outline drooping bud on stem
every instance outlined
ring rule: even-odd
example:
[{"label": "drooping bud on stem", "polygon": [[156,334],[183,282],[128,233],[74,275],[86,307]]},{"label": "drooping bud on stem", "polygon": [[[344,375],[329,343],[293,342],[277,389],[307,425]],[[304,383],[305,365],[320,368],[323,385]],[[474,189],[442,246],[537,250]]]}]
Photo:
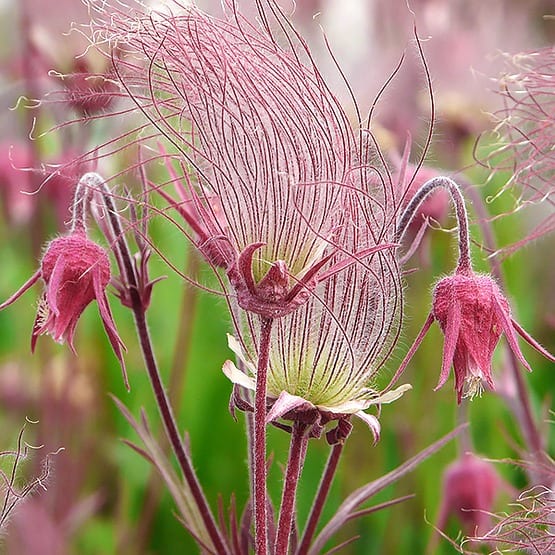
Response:
[{"label": "drooping bud on stem", "polygon": [[40,301],[32,333],[31,348],[34,350],[38,336],[49,333],[55,341],[62,343],[66,342],[75,353],[73,342],[76,325],[85,308],[96,299],[104,327],[115,354],[121,366],[125,384],[129,388],[123,355],[125,347],[117,331],[106,295],[106,289],[111,279],[110,262],[108,254],[105,249],[88,238],[86,230],[86,214],[90,203],[92,174],[84,174],[75,189],[71,227],[68,234],[56,238],[47,245],[38,270],[14,295],[0,305],[0,310],[10,305],[41,278],[44,283],[44,292]]},{"label": "drooping bud on stem", "polygon": [[458,225],[459,260],[455,272],[439,281],[434,288],[432,309],[421,330],[387,388],[392,386],[402,373],[434,321],[438,322],[445,338],[441,373],[436,389],[442,387],[448,378],[451,366],[453,365],[458,404],[465,397],[480,395],[484,381],[491,389],[495,388],[492,373],[492,361],[494,350],[503,332],[515,356],[527,370],[531,368],[521,351],[517,341],[517,333],[546,358],[555,362],[555,358],[530,336],[512,317],[509,303],[493,278],[488,275],[478,275],[474,273],[470,256],[468,217],[463,197],[459,187],[454,181],[446,177],[435,177],[424,184],[413,197],[399,219],[395,240],[401,242],[420,205],[433,190],[441,186],[448,191],[454,204]]}]

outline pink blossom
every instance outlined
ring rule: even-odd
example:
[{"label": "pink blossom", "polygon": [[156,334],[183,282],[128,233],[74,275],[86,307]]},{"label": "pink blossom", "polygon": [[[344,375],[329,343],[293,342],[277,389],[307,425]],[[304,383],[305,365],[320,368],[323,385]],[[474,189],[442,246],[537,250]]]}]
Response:
[{"label": "pink blossom", "polygon": [[0,310],[10,305],[16,300],[40,278],[44,281],[45,290],[40,300],[32,334],[31,346],[34,351],[38,335],[50,334],[55,341],[62,343],[67,342],[74,352],[73,342],[76,324],[83,311],[93,300],[97,301],[103,324],[113,349],[125,372],[122,351],[125,347],[117,332],[105,292],[111,276],[109,258],[104,249],[89,239],[83,229],[79,229],[67,235],[54,239],[47,247],[42,259],[40,268],[17,292],[0,306]]},{"label": "pink blossom", "polygon": [[483,381],[493,390],[492,365],[493,352],[503,332],[514,353],[527,370],[531,369],[520,349],[517,340],[518,333],[531,345],[550,360],[555,361],[553,357],[531,337],[521,327],[512,317],[508,302],[491,276],[483,275],[457,273],[439,281],[435,288],[433,298],[432,318],[437,320],[445,336],[442,367],[437,389],[444,385],[447,380],[451,366],[453,364],[458,403],[465,396],[471,397],[480,393]]},{"label": "pink blossom", "polygon": [[484,381],[491,389],[495,389],[492,373],[492,360],[494,351],[503,332],[512,351],[527,370],[532,370],[520,349],[517,339],[518,334],[550,361],[555,362],[555,357],[547,351],[516,322],[512,316],[509,303],[492,277],[488,275],[478,275],[468,268],[440,280],[434,289],[432,309],[421,330],[391,382],[392,385],[404,370],[428,331],[435,319],[438,323],[444,335],[443,357],[440,376],[436,390],[443,386],[448,378],[451,366],[453,365],[458,404],[464,398],[481,394]]},{"label": "pink blossom", "polygon": [[[235,330],[232,348],[245,364],[239,369],[229,360],[223,370],[234,383],[254,388],[259,358],[260,317],[273,320],[269,345],[267,397],[271,420],[312,418],[345,420],[355,413],[369,425],[376,438],[380,434],[377,417],[363,412],[371,406],[396,400],[409,386],[381,395],[374,380],[399,338],[402,315],[401,273],[394,239],[399,206],[396,192],[375,148],[370,130],[353,129],[346,112],[324,82],[302,38],[293,30],[274,2],[258,4],[259,16],[249,20],[230,2],[228,19],[212,18],[191,6],[174,13],[124,13],[114,5],[96,25],[100,35],[111,41],[125,40],[127,53],[117,63],[123,88],[150,121],[142,134],[153,140],[169,139],[159,151],[169,173],[168,183],[150,185],[169,202],[168,217],[173,218],[176,210],[189,226],[184,231],[208,262],[226,272]],[[173,184],[173,194],[161,189],[165,184]],[[274,31],[281,28],[287,39]]]},{"label": "pink blossom", "polygon": [[464,532],[469,535],[478,535],[487,532],[491,525],[491,513],[495,499],[502,484],[501,480],[492,464],[485,461],[470,452],[466,452],[462,456],[447,467],[443,475],[442,492],[442,500],[437,525],[440,530],[445,528],[448,518],[452,516],[457,517],[464,527]]}]

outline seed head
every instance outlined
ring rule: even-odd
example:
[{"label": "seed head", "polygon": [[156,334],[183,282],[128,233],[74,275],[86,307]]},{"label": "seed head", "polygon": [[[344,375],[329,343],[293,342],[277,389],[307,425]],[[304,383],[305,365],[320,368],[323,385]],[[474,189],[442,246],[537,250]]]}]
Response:
[{"label": "seed head", "polygon": [[[350,252],[351,263],[325,281],[318,283],[303,305],[274,322],[270,345],[268,383],[268,420],[302,420],[309,417],[316,418],[318,426],[327,421],[356,415],[369,425],[376,439],[380,436],[378,418],[363,412],[371,406],[391,402],[401,396],[410,386],[405,385],[383,395],[376,387],[375,381],[380,369],[389,356],[399,332],[402,294],[400,277],[395,248],[385,248],[369,252],[364,258]],[[232,349],[243,362],[247,373],[242,373],[228,360],[223,370],[231,380],[248,388],[254,388],[257,364],[258,326],[256,317],[247,313],[243,322],[236,326],[237,339],[231,342]],[[331,261],[332,265],[346,256],[354,247],[372,243],[372,229],[361,215],[367,213],[362,209],[351,212],[352,222],[344,227],[340,240],[346,251]]]},{"label": "seed head", "polygon": [[[177,200],[165,199],[180,212],[190,226],[192,239],[209,262],[225,269],[235,298],[242,309],[270,318],[281,317],[299,308],[331,266],[337,249],[334,243],[345,216],[343,190],[354,185],[351,174],[369,163],[371,141],[366,138],[363,146],[347,115],[323,81],[302,39],[292,30],[284,42],[271,30],[267,18],[274,17],[286,34],[289,24],[280,19],[278,7],[261,14],[259,28],[234,11],[228,19],[215,19],[190,6],[176,13],[125,13],[115,8],[96,25],[108,40],[125,43],[125,51],[117,72],[124,88],[153,125],[156,139],[166,136],[179,151],[170,155],[180,161],[180,175],[172,175],[172,181],[182,180]],[[372,213],[378,229],[391,217],[395,206],[386,180],[374,177],[373,184],[380,183]],[[388,241],[382,234],[374,243]]]}]

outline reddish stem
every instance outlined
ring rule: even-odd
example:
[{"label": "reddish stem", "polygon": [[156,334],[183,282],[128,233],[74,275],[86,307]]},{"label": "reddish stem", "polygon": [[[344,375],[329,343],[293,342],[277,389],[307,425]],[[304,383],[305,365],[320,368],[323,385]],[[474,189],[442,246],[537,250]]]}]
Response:
[{"label": "reddish stem", "polygon": [[[155,358],[143,308],[139,299],[138,303],[134,300],[132,309],[134,316],[144,360],[151,382],[157,405],[159,409],[169,441],[176,456],[185,479],[189,487],[207,531],[214,545],[215,553],[224,555],[229,552],[223,541],[205,496],[184,446],[177,426],[169,400],[162,382]],[[139,298],[138,294],[132,296]]]},{"label": "reddish stem", "polygon": [[[183,474],[186,482],[190,489],[203,522],[217,555],[224,555],[229,553],[229,549],[225,544],[214,518],[185,448],[166,392],[162,381],[155,357],[146,319],[146,311],[139,292],[138,281],[135,273],[131,254],[119,222],[116,209],[111,198],[109,191],[103,191],[103,197],[107,207],[107,211],[112,228],[117,241],[115,247],[119,252],[118,260],[122,262],[121,270],[128,288],[141,349],[156,401],[168,438]],[[105,184],[98,175],[101,187],[106,190]]]},{"label": "reddish stem", "polygon": [[307,553],[313,538],[333,481],[343,449],[344,443],[338,443],[333,446],[320,482],[316,496],[301,540],[299,546],[296,551],[296,555],[301,555]]},{"label": "reddish stem", "polygon": [[287,554],[295,512],[296,504],[296,494],[301,471],[301,467],[305,458],[308,440],[306,433],[307,428],[306,424],[297,422],[293,426],[291,438],[289,457],[287,465],[280,510],[275,548],[275,555],[285,555]]},{"label": "reddish stem", "polygon": [[[198,297],[196,288],[186,288],[183,295],[180,318],[176,338],[176,346],[171,367],[168,391],[169,389],[170,404],[178,414],[183,395],[186,369],[186,364],[189,357],[192,341],[192,330]],[[148,483],[143,501],[143,506],[136,530],[135,542],[130,551],[136,553],[145,551],[147,541],[151,532],[152,526],[156,511],[163,494],[160,477],[153,467]],[[191,250],[187,253],[186,267],[184,273],[195,278],[198,270],[199,259],[195,251]],[[169,450],[169,444],[163,435],[164,442],[160,444],[165,455]]]},{"label": "reddish stem", "polygon": [[254,500],[255,534],[256,555],[267,555],[268,551],[267,519],[266,454],[266,394],[271,332],[273,319],[267,318],[261,318],[261,329],[256,380],[254,420]]},{"label": "reddish stem", "polygon": [[470,247],[468,217],[464,200],[462,193],[458,185],[451,179],[447,177],[435,177],[426,182],[415,194],[401,215],[397,228],[396,237],[396,242],[401,242],[411,222],[416,214],[419,207],[424,201],[436,188],[440,187],[447,190],[455,207],[455,213],[458,225],[459,239],[459,256],[457,268],[456,272],[466,274],[472,272],[472,266],[470,254]]}]

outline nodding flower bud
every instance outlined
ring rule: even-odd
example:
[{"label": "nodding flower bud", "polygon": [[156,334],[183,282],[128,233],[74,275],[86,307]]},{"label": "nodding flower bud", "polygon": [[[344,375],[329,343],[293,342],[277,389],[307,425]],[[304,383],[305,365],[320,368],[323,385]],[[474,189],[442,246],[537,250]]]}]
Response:
[{"label": "nodding flower bud", "polygon": [[446,382],[452,364],[454,368],[455,382],[458,403],[464,397],[473,397],[481,392],[483,382],[493,389],[492,368],[493,352],[503,332],[511,348],[516,356],[529,372],[531,369],[520,349],[517,340],[517,333],[521,335],[527,342],[551,360],[555,359],[521,328],[512,317],[508,301],[502,293],[493,278],[487,275],[477,275],[473,273],[457,273],[439,281],[434,290],[432,314],[439,324],[445,337],[441,375],[436,390]]},{"label": "nodding flower bud", "polygon": [[110,280],[110,266],[109,259],[103,248],[87,238],[81,229],[69,235],[55,239],[48,246],[41,261],[40,273],[46,287],[43,297],[40,303],[33,333],[32,344],[34,348],[37,336],[48,332],[57,342],[67,341],[73,350],[73,339],[76,323],[86,306],[96,299],[99,304],[101,316],[109,335],[117,335],[106,301],[105,290]]},{"label": "nodding flower bud", "polygon": [[444,335],[443,359],[440,376],[436,390],[442,387],[448,379],[451,366],[453,365],[458,404],[466,397],[472,398],[481,394],[484,381],[491,389],[495,389],[492,373],[492,360],[494,351],[503,332],[511,349],[516,357],[529,372],[531,368],[518,345],[517,333],[548,360],[555,362],[555,357],[544,348],[532,337],[512,318],[509,303],[492,277],[488,275],[476,275],[469,267],[463,270],[459,268],[456,273],[440,280],[434,288],[432,310],[421,330],[391,382],[390,387],[405,369],[433,322],[437,320]]},{"label": "nodding flower bud", "polygon": [[39,335],[50,334],[55,341],[62,343],[67,342],[74,353],[73,339],[77,322],[84,310],[93,300],[97,301],[101,318],[112,347],[122,367],[125,382],[127,387],[127,379],[122,351],[125,347],[117,332],[106,295],[106,288],[111,278],[109,257],[104,249],[87,237],[84,228],[79,227],[68,235],[56,238],[46,248],[39,270],[11,297],[0,306],[0,310],[11,304],[16,300],[40,278],[44,281],[45,289],[39,303],[32,334],[31,345],[33,351]]},{"label": "nodding flower bud", "polygon": [[502,483],[493,465],[479,458],[471,452],[466,452],[460,458],[448,466],[444,473],[442,491],[443,496],[438,519],[438,528],[443,530],[449,517],[456,517],[463,526],[464,532],[468,535],[478,535],[487,532],[490,527],[490,516],[496,496]]}]

